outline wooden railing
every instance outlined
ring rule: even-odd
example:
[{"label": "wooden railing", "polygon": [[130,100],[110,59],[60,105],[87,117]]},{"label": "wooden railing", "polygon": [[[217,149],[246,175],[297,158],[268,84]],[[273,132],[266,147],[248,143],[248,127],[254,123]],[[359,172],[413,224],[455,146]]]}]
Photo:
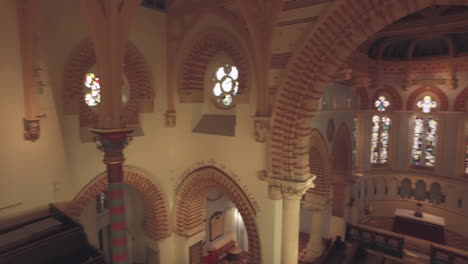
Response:
[{"label": "wooden railing", "polygon": [[406,258],[404,251],[407,250],[423,255],[428,256],[430,264],[468,264],[468,251],[465,251],[431,242],[412,237],[399,234],[378,228],[359,225],[354,225],[348,224],[346,234],[346,241],[350,243],[360,242],[367,249],[377,252],[381,252],[387,255],[399,258],[403,260]]}]

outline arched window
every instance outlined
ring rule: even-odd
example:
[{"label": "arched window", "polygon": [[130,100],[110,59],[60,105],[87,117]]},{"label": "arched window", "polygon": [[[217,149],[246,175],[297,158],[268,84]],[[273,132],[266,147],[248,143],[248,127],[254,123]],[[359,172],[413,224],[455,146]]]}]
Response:
[{"label": "arched window", "polygon": [[[387,115],[379,113],[372,116],[372,123],[371,146],[371,150],[370,161],[373,167],[380,167],[388,165],[389,151],[389,141],[391,122],[391,118]],[[390,102],[386,100],[385,96],[379,96],[375,102],[375,106],[378,112],[385,112],[390,105]]]},{"label": "arched window", "polygon": [[[86,105],[91,107],[95,107],[99,105],[101,101],[101,83],[100,78],[94,72],[90,72],[85,75],[83,82],[83,86],[85,90],[84,93],[84,98]],[[125,105],[128,101],[130,90],[129,86],[129,82],[125,74],[122,74],[122,101]]]},{"label": "arched window", "polygon": [[468,138],[466,139],[465,148],[465,175],[468,176]]},{"label": "arched window", "polygon": [[239,88],[239,81],[238,83],[239,73],[237,67],[227,64],[226,65],[218,68],[215,75],[214,81],[214,85],[212,91],[215,98],[216,103],[220,106],[224,108],[229,108],[235,106],[235,96],[237,95]]},{"label": "arched window", "polygon": [[93,73],[87,73],[84,78],[83,85],[84,83],[85,93],[85,97],[84,99],[86,104],[91,107],[96,106],[100,103],[101,99],[101,92],[100,79]]},{"label": "arched window", "polygon": [[431,167],[435,167],[436,158],[437,142],[439,121],[436,117],[430,115],[432,108],[437,107],[437,103],[431,100],[433,99],[429,96],[424,96],[423,100],[418,102],[417,105],[421,109],[423,113],[414,117],[413,122],[414,126],[413,131],[412,160],[412,164],[418,166]]}]

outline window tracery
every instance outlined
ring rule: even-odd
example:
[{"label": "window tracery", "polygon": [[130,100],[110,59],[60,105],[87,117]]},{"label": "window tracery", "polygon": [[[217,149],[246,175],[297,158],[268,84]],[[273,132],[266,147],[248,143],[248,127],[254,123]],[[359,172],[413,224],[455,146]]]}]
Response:
[{"label": "window tracery", "polygon": [[438,121],[435,117],[431,117],[425,118],[421,116],[416,116],[414,120],[414,125],[412,153],[412,161],[414,165],[420,166],[435,167],[436,157],[437,138],[438,130]]},{"label": "window tracery", "polygon": [[[388,164],[389,152],[389,142],[391,122],[391,118],[388,115],[376,114],[372,117],[371,150],[370,161],[373,167],[380,166],[384,166]],[[385,96],[379,96],[374,105],[377,111],[381,112],[385,112],[390,105],[390,101],[386,100]]]},{"label": "window tracery", "polygon": [[235,105],[235,96],[237,95],[239,88],[239,84],[238,80],[239,76],[239,72],[236,66],[231,65],[227,64],[226,65],[218,68],[215,75],[214,81],[214,85],[212,91],[218,105],[224,108],[229,108]]}]

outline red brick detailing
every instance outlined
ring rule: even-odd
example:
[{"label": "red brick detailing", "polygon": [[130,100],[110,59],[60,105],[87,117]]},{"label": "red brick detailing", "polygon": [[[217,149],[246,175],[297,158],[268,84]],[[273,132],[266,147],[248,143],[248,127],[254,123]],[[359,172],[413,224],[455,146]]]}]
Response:
[{"label": "red brick detailing", "polygon": [[434,4],[449,5],[468,5],[468,0],[438,0],[426,1],[404,0],[341,0],[335,2],[319,20],[315,26],[310,28],[305,34],[289,62],[284,77],[280,83],[276,96],[272,119],[272,136],[270,150],[272,177],[291,179],[292,178],[304,178],[309,172],[309,148],[310,125],[318,104],[317,100],[320,96],[324,87],[332,79],[333,75],[346,61],[358,46],[382,28],[407,15]]},{"label": "red brick detailing", "polygon": [[[135,168],[123,167],[124,177],[123,182],[131,186],[141,194],[144,204],[145,216],[144,229],[149,237],[155,240],[158,240],[166,238],[170,236],[169,223],[169,214],[167,202],[160,188],[153,183],[139,170]],[[89,202],[95,202],[95,197],[100,193],[107,190],[107,177],[106,173],[102,173],[95,178],[84,187],[75,197],[66,210],[66,213],[71,217],[78,221],[83,211]]]},{"label": "red brick detailing", "polygon": [[454,107],[454,109],[455,111],[464,112],[466,111],[466,104],[468,100],[468,87],[464,89],[457,95],[457,96],[455,100]]},{"label": "red brick detailing", "polygon": [[333,147],[331,159],[331,178],[333,183],[337,183],[344,184],[348,183],[351,179],[352,161],[352,149],[351,136],[352,136],[348,127],[345,123],[342,123],[337,131],[334,142]]},{"label": "red brick detailing", "polygon": [[357,88],[356,90],[357,98],[359,106],[359,110],[369,110],[370,105],[369,102],[369,96],[367,90],[368,89],[361,87],[363,88]]},{"label": "red brick detailing", "polygon": [[309,158],[310,170],[311,173],[316,175],[318,177],[314,180],[315,188],[311,188],[307,191],[317,195],[328,196],[330,193],[330,186],[329,155],[328,151],[327,144],[323,136],[317,129],[313,129],[310,139],[310,143],[311,145]]},{"label": "red brick detailing", "polygon": [[[183,64],[180,86],[180,98],[181,102],[203,102],[203,93],[208,66],[212,61],[215,56],[223,52],[232,59],[234,65],[238,66],[239,74],[239,95],[245,94],[248,89],[249,72],[246,52],[242,49],[242,44],[233,37],[228,34],[215,31],[217,32],[208,32],[202,35],[191,48],[190,51]],[[198,96],[192,96],[193,93],[202,93]],[[213,78],[215,73],[213,72]]]},{"label": "red brick detailing", "polygon": [[206,224],[202,221],[205,219],[205,205],[208,187],[215,186],[223,189],[225,193],[231,200],[239,211],[245,224],[248,236],[249,252],[251,258],[249,263],[261,264],[261,256],[259,235],[255,220],[256,212],[252,204],[240,186],[229,176],[218,169],[213,167],[203,167],[194,171],[184,178],[177,190],[175,206],[175,215],[176,233],[182,236],[189,237],[197,233],[196,231],[204,230]]},{"label": "red brick detailing", "polygon": [[377,99],[379,96],[384,95],[389,102],[390,100],[390,109],[395,110],[402,110],[402,100],[400,95],[393,87],[389,86],[385,86],[382,88],[377,90],[374,94],[374,96],[372,102],[372,107],[374,107],[374,103]]},{"label": "red brick detailing", "polygon": [[[64,80],[64,87],[65,113],[70,114],[80,114],[80,127],[96,127],[97,117],[97,111],[86,105],[84,99],[83,78],[90,68],[95,65],[96,61],[93,44],[89,39],[85,39],[78,44],[73,50],[65,67]],[[141,105],[145,104],[145,109],[152,108],[152,104],[154,93],[149,68],[143,56],[133,43],[128,43],[124,61],[124,71],[130,84],[129,99],[126,108],[126,123],[134,125],[139,123],[138,119]]]},{"label": "red brick detailing", "polygon": [[406,108],[408,110],[413,110],[417,109],[416,106],[417,102],[416,101],[422,94],[427,93],[437,96],[437,98],[432,98],[435,100],[439,103],[438,107],[439,111],[448,111],[448,105],[449,103],[447,95],[440,89],[434,86],[426,85],[427,86],[422,86],[418,88],[409,95]]}]

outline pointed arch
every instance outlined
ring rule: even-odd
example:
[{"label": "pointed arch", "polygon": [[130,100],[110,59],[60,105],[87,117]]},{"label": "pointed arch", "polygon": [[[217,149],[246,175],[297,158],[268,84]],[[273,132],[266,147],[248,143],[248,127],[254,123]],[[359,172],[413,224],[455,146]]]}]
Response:
[{"label": "pointed arch", "polygon": [[402,110],[402,100],[400,94],[391,86],[385,85],[384,87],[379,89],[375,91],[374,96],[372,102],[373,105],[380,95],[387,95],[390,97],[386,99],[389,100],[391,104],[390,105],[390,109],[393,110]]},{"label": "pointed arch", "polygon": [[[149,238],[156,240],[160,240],[170,236],[169,219],[169,213],[167,201],[162,192],[160,187],[153,183],[146,175],[143,171],[132,167],[123,167],[123,183],[127,184],[135,189],[142,197],[144,204],[144,219],[145,219],[143,227]],[[104,172],[96,177],[81,190],[67,207],[66,212],[68,215],[78,221],[83,211],[90,202],[94,202],[97,195],[107,190],[108,183],[107,180],[107,174]]]},{"label": "pointed arch", "polygon": [[348,184],[351,180],[352,166],[352,151],[351,134],[349,128],[345,123],[341,123],[337,131],[333,145],[331,160],[331,180],[333,187],[332,210],[332,216],[344,217],[345,204],[346,200],[346,190]]},{"label": "pointed arch", "polygon": [[215,167],[208,166],[202,167],[193,171],[185,177],[177,188],[176,195],[174,215],[175,219],[175,232],[181,236],[190,237],[204,229],[204,211],[208,188],[215,186],[221,188],[230,199],[239,211],[245,224],[248,237],[248,243],[250,258],[250,263],[258,264],[261,263],[260,243],[258,229],[255,221],[256,215],[255,208],[242,188],[226,173]]},{"label": "pointed arch", "polygon": [[[66,114],[80,114],[80,127],[94,127],[97,121],[97,112],[90,108],[84,101],[83,78],[90,68],[96,64],[96,60],[93,43],[90,39],[84,39],[73,49],[65,66],[63,88],[64,108]],[[133,43],[128,42],[125,53],[123,71],[128,79],[130,88],[128,101],[126,105],[125,117],[127,124],[134,125],[139,124],[139,112],[152,112],[154,92],[149,68],[143,55]]]},{"label": "pointed arch", "polygon": [[318,108],[318,102],[325,86],[332,80],[333,76],[340,67],[346,64],[347,60],[357,47],[381,29],[403,17],[434,4],[447,5],[468,5],[468,0],[403,1],[399,0],[364,0],[360,1],[348,0],[337,0],[319,20],[316,24],[305,32],[292,56],[278,88],[271,122],[272,136],[270,147],[270,160],[272,177],[298,179],[305,179],[309,173],[308,154],[308,139],[310,135],[310,124]]},{"label": "pointed arch", "polygon": [[210,63],[215,56],[221,53],[225,53],[232,61],[233,65],[237,67],[239,71],[239,90],[238,95],[241,96],[247,92],[249,83],[250,73],[248,62],[248,53],[244,50],[243,45],[233,34],[220,30],[209,30],[199,34],[198,38],[194,40],[194,44],[189,48],[188,54],[183,59],[178,79],[180,79],[179,86],[179,98],[182,103],[198,103],[203,102],[204,80]]},{"label": "pointed arch", "polygon": [[461,91],[457,96],[455,100],[454,106],[454,110],[459,112],[463,112],[468,111],[468,87],[467,87]]},{"label": "pointed arch", "polygon": [[325,139],[318,129],[313,129],[311,133],[310,140],[310,153],[309,157],[310,171],[311,173],[316,175],[317,177],[314,181],[315,187],[310,189],[306,192],[313,194],[323,196],[328,196],[330,193],[330,172],[329,155],[327,143]]},{"label": "pointed arch", "polygon": [[447,95],[439,88],[434,86],[426,85],[427,86],[422,86],[418,88],[409,95],[406,108],[408,110],[413,110],[418,109],[415,107],[417,102],[416,101],[422,94],[429,93],[436,96],[438,98],[434,98],[438,103],[438,109],[441,111],[448,111],[448,105],[449,103]]}]

